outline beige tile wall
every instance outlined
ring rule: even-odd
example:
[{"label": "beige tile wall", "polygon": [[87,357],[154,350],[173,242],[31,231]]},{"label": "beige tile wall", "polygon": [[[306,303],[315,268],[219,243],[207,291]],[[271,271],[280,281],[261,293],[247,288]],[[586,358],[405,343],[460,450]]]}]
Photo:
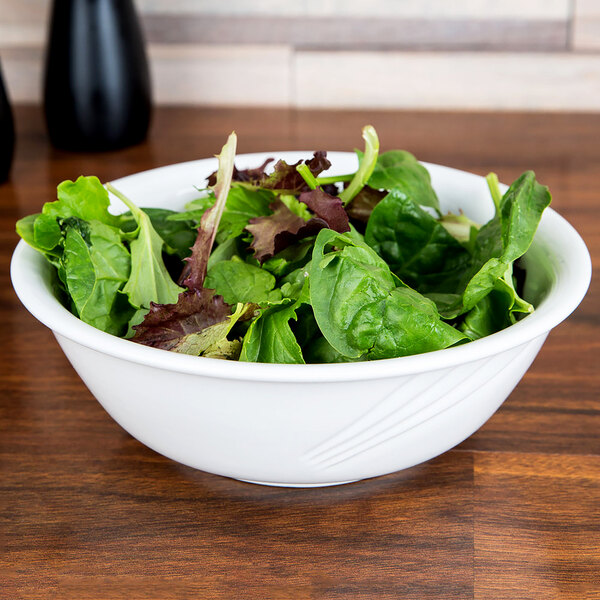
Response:
[{"label": "beige tile wall", "polygon": [[[136,0],[147,40],[156,103],[175,104],[377,108],[448,108],[600,111],[600,0],[342,0],[209,0]],[[43,52],[50,0],[0,0],[0,58],[11,97],[17,102],[40,102]]]}]

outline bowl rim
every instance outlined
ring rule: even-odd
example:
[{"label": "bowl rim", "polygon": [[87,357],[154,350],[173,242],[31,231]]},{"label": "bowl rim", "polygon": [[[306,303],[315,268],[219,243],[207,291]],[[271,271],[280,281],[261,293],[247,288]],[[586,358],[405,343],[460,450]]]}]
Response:
[{"label": "bowl rim", "polygon": [[[479,360],[527,343],[547,333],[571,314],[583,299],[591,281],[592,268],[590,255],[584,241],[570,223],[551,208],[546,208],[535,239],[545,239],[563,262],[560,275],[547,295],[533,313],[502,331],[460,346],[416,355],[356,363],[314,364],[286,364],[250,363],[184,355],[137,344],[101,331],[81,321],[59,302],[49,289],[50,266],[42,255],[21,240],[14,249],[10,270],[13,287],[20,300],[29,312],[57,335],[62,336],[91,349],[111,356],[158,369],[215,378],[270,382],[317,383],[379,379],[442,369]],[[260,157],[302,154],[302,151],[240,154],[239,156],[250,160]],[[119,181],[199,161],[188,161],[136,173],[115,181]],[[483,177],[469,172],[441,165],[423,162],[423,166],[452,171],[461,176]],[[338,152],[329,154],[350,154]]]}]

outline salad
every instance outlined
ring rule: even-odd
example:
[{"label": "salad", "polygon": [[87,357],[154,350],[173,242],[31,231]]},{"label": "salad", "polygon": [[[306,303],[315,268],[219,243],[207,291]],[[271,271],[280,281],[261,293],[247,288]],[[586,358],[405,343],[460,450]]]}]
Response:
[{"label": "salad", "polygon": [[[272,159],[255,168],[240,170],[235,167],[236,135],[232,132],[218,157],[218,170],[209,177],[203,192],[180,213],[168,209],[140,208],[110,184],[103,185],[95,176],[60,183],[56,201],[46,203],[40,212],[17,221],[17,233],[55,267],[58,298],[81,320],[108,333],[168,351],[221,359],[274,363],[330,363],[384,359],[422,353],[466,343],[502,330],[534,309],[521,295],[523,273],[517,262],[531,244],[543,212],[552,199],[547,188],[537,183],[533,171],[524,172],[502,195],[495,174],[486,177],[495,214],[485,225],[475,223],[462,214],[443,214],[426,168],[410,153],[399,149],[379,154],[379,141],[373,126],[363,128],[364,151],[357,151],[359,166],[356,172],[338,176],[327,176],[330,163],[324,150],[294,165]],[[123,201],[129,211],[115,216],[109,210],[109,192]]]}]

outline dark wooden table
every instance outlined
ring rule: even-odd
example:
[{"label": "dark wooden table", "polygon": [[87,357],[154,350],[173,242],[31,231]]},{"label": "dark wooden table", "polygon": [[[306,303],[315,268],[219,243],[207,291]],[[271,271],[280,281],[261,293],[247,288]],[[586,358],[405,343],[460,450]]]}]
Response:
[{"label": "dark wooden table", "polygon": [[[17,109],[18,146],[11,182],[0,185],[1,261],[0,309],[3,326],[0,348],[0,598],[5,599],[288,599],[566,599],[600,598],[600,285],[600,115],[552,115],[445,113],[380,113],[221,109],[159,109],[146,144],[114,153],[85,155],[55,151],[48,145],[39,108],[25,107]],[[369,121],[377,127],[384,149],[406,147],[420,158],[484,174],[493,169],[506,182],[530,167],[554,193],[554,208],[572,222],[586,240],[593,257],[595,278],[586,299],[574,315],[551,334],[536,362],[497,414],[478,432],[455,449],[423,465],[396,474],[336,488],[295,490],[254,486],[185,468],[147,449],[113,422],[81,383],[50,334],[21,307],[8,282],[9,257],[15,244],[14,223],[18,217],[39,210],[61,180],[91,173],[107,181],[139,170],[215,154],[234,127],[239,135],[239,152],[286,149],[349,149],[361,144],[360,127]]]}]

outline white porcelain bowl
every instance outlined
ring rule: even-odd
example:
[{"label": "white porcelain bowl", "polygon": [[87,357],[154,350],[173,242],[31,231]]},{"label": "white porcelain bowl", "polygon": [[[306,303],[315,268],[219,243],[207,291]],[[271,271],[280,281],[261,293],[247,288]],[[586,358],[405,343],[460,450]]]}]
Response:
[{"label": "white porcelain bowl", "polygon": [[[575,230],[552,209],[546,210],[532,246],[526,256],[527,276],[525,296],[537,306],[534,313],[506,330],[459,347],[414,356],[361,363],[320,365],[281,365],[231,362],[176,354],[119,339],[81,322],[60,304],[52,292],[53,273],[43,257],[21,241],[14,252],[11,267],[13,285],[22,303],[36,318],[52,330],[71,364],[107,412],[128,432],[150,448],[174,460],[205,471],[256,483],[290,486],[323,486],[358,480],[397,471],[425,461],[457,445],[484,424],[508,396],[536,357],[549,331],[567,317],[583,299],[591,277],[591,261],[584,243]],[[207,175],[216,169],[216,159],[206,159],[164,167],[122,178],[113,184],[141,206],[179,209],[198,194],[194,186],[203,187]],[[494,210],[484,178],[442,166],[427,164],[444,211],[461,209],[475,221],[486,222]],[[267,156],[281,157],[291,162],[312,155],[307,152],[281,152],[238,156],[235,163],[241,168],[260,165]],[[333,173],[348,173],[356,168],[355,154],[330,152]],[[115,212],[125,208],[114,200]]]}]

